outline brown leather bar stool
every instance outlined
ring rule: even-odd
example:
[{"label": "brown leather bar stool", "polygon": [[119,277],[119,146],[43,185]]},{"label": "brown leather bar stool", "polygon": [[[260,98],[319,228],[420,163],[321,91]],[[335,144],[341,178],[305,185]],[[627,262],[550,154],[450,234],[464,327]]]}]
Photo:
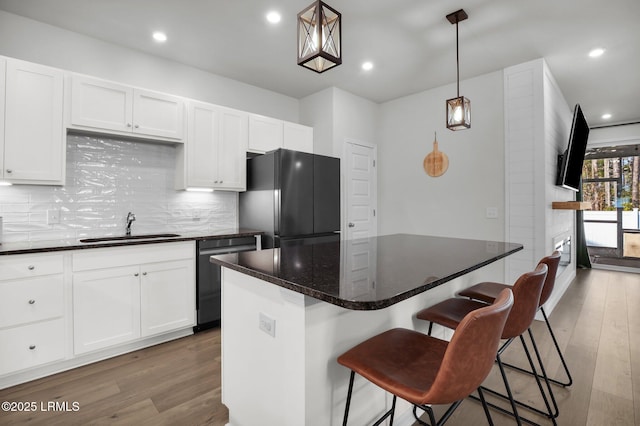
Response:
[{"label": "brown leather bar stool", "polygon": [[[510,412],[492,404],[486,404],[504,413],[513,415],[520,426],[523,421],[532,424],[536,424],[518,415],[517,405],[524,406],[549,418],[556,424],[555,418],[557,415],[552,410],[537,373],[523,335],[529,328],[533,321],[536,312],[548,269],[545,264],[540,264],[535,271],[526,273],[520,276],[512,288],[514,296],[514,304],[506,323],[501,337],[507,341],[498,349],[495,358],[500,370],[507,393],[506,396],[485,388],[483,389],[509,400],[512,410]],[[501,355],[516,338],[519,338],[525,350],[531,369],[535,372],[534,376],[547,410],[547,413],[515,400],[512,393],[501,359]],[[429,334],[434,323],[456,330],[465,314],[486,305],[482,302],[460,298],[451,298],[425,309],[417,313],[417,318],[431,322],[429,329]]]},{"label": "brown leather bar stool", "polygon": [[[394,395],[391,409],[384,414],[374,425],[378,425],[388,417],[392,425],[397,396],[414,404],[414,415],[421,424],[427,424],[416,417],[416,406],[428,412],[432,426],[443,424],[463,400],[477,389],[489,424],[493,424],[482,393],[479,387],[491,370],[504,325],[513,304],[513,293],[508,289],[499,294],[492,305],[483,304],[480,308],[469,313],[462,319],[450,342],[432,337],[412,330],[396,328],[377,335],[361,343],[338,357],[337,362],[352,370],[350,379],[343,423],[347,424],[355,373]],[[437,423],[431,406],[425,404],[452,404]]]},{"label": "brown leather bar stool", "polygon": [[[560,252],[555,251],[550,255],[540,260],[539,264],[544,262],[548,267],[548,272],[539,302],[539,309],[542,314],[558,355],[560,359],[567,377],[567,382],[562,382],[558,380],[549,378],[549,381],[562,386],[570,386],[573,382],[569,369],[551,326],[543,306],[546,303],[553,291],[555,283],[557,271],[561,256]],[[460,292],[459,295],[461,296],[483,301],[490,304],[504,288],[510,288],[511,286],[506,284],[491,282],[482,282]],[[525,373],[531,374],[531,372],[522,368],[505,363],[504,365],[514,368]],[[531,333],[534,350],[539,354],[536,343]]]}]

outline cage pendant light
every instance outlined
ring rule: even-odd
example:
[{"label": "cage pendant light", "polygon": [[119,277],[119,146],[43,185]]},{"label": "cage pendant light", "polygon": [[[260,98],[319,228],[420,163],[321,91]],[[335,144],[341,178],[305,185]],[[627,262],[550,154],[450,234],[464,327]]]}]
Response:
[{"label": "cage pendant light", "polygon": [[341,14],[331,7],[321,1],[316,1],[298,14],[298,64],[316,72],[321,73],[342,63],[341,52]]},{"label": "cage pendant light", "polygon": [[459,57],[458,34],[458,23],[468,18],[467,13],[462,9],[459,10],[448,15],[446,17],[451,24],[455,24],[456,28],[456,55],[457,77],[457,97],[446,100],[446,124],[448,129],[453,130],[467,129],[471,127],[470,118],[470,99],[460,96],[459,85]]}]

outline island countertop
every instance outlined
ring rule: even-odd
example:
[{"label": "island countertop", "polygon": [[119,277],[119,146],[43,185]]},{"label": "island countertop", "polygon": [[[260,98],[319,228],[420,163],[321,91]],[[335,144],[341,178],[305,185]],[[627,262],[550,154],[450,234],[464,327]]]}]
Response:
[{"label": "island countertop", "polygon": [[212,256],[210,261],[251,276],[334,305],[353,310],[371,310],[382,309],[459,277],[523,249],[521,244],[503,242],[404,234],[397,234],[370,238],[304,245],[295,245],[258,251]]}]

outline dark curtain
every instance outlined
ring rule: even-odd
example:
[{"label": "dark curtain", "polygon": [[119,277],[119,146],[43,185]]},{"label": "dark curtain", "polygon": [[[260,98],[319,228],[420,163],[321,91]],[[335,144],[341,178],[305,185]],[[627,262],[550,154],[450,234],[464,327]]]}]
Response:
[{"label": "dark curtain", "polygon": [[[591,268],[591,264],[586,243],[584,228],[584,212],[581,210],[577,210],[576,215],[576,252],[577,268]],[[580,185],[580,190],[576,196],[576,201],[583,201],[582,185]]]}]

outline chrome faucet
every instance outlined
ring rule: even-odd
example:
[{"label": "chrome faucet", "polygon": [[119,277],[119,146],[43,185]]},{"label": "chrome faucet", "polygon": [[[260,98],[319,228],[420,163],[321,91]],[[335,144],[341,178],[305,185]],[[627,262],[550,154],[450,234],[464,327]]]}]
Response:
[{"label": "chrome faucet", "polygon": [[131,235],[131,228],[132,222],[136,220],[135,214],[131,213],[133,212],[128,212],[127,218],[126,219],[127,223],[126,228],[126,234],[127,236]]}]

